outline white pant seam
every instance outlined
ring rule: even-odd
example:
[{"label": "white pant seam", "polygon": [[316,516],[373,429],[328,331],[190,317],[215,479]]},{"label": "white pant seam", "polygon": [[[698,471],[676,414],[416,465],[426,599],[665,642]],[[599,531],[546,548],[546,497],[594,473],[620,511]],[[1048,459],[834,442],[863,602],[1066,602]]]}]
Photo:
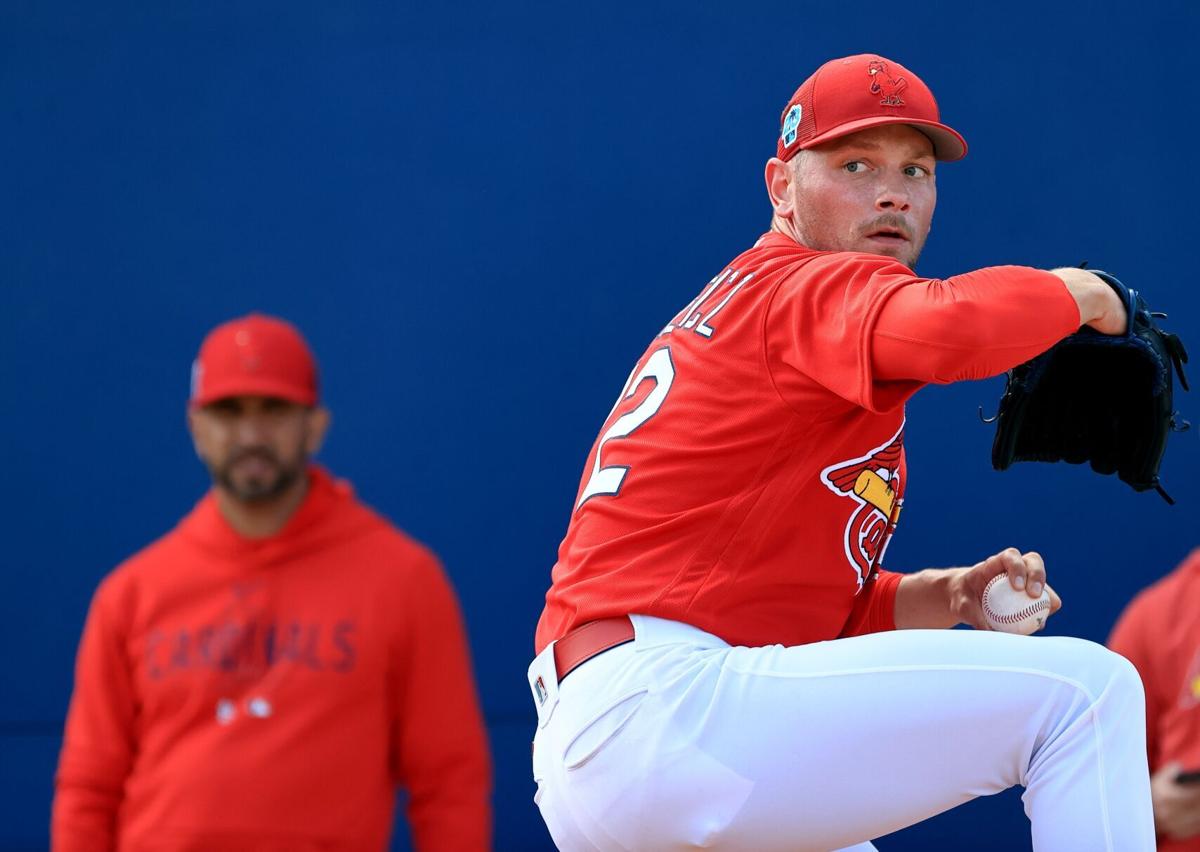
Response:
[{"label": "white pant seam", "polygon": [[1109,811],[1107,794],[1104,782],[1105,775],[1103,739],[1100,718],[1093,705],[1089,710],[1089,715],[1092,716],[1097,758],[1097,777],[1102,818],[1107,852],[1113,852],[1113,843],[1111,831],[1111,820]]},{"label": "white pant seam", "polygon": [[783,672],[746,669],[732,663],[726,663],[725,667],[739,674],[750,676],[795,679],[816,679],[875,674],[921,672],[958,671],[971,671],[1021,674],[1044,678],[1065,684],[1083,693],[1092,705],[1098,700],[1084,684],[1074,679],[1043,670],[1019,667],[954,664],[934,665],[888,666],[847,669],[825,672]]}]

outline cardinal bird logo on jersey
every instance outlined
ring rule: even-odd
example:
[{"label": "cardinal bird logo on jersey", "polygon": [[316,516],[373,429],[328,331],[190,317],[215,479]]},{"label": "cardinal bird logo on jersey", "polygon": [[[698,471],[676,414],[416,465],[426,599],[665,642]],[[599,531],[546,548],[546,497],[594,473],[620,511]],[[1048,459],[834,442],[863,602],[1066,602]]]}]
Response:
[{"label": "cardinal bird logo on jersey", "polygon": [[870,93],[883,96],[879,104],[886,106],[904,106],[905,102],[899,95],[907,86],[907,80],[903,77],[893,77],[889,71],[886,63],[882,61],[871,61],[868,66],[868,73],[871,78]]},{"label": "cardinal bird logo on jersey", "polygon": [[821,481],[836,494],[858,503],[846,526],[844,542],[847,559],[857,575],[860,588],[882,558],[900,513],[903,489],[900,468],[903,452],[903,420],[896,434],[864,456],[825,467],[821,474]]}]

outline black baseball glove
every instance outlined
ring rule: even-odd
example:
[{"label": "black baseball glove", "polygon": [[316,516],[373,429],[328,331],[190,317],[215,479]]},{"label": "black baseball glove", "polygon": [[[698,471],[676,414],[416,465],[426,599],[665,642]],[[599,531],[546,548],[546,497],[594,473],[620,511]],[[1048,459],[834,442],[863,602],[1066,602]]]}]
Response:
[{"label": "black baseball glove", "polygon": [[1089,463],[1098,474],[1115,474],[1138,492],[1156,489],[1169,504],[1174,502],[1161,486],[1158,473],[1169,432],[1189,428],[1173,408],[1173,369],[1185,391],[1189,388],[1182,368],[1188,357],[1180,337],[1161,330],[1154,321],[1166,315],[1150,312],[1140,295],[1109,274],[1091,270],[1116,291],[1126,306],[1129,322],[1125,335],[1105,335],[1085,326],[1035,358],[1008,371],[1006,387],[996,418],[998,424],[992,451],[993,468],[1000,471],[1019,461]]}]

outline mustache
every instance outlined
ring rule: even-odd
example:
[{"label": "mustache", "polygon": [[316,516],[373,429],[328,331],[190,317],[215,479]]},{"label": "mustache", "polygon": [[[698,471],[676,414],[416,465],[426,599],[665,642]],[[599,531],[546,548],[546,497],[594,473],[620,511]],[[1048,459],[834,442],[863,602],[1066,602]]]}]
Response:
[{"label": "mustache", "polygon": [[881,214],[870,221],[861,231],[864,236],[884,230],[895,231],[908,240],[912,241],[912,231],[906,220],[901,216],[894,214]]},{"label": "mustache", "polygon": [[246,459],[255,458],[268,462],[276,466],[280,466],[281,462],[277,455],[270,448],[259,446],[254,446],[240,449],[231,453],[226,462],[226,467],[230,467]]}]

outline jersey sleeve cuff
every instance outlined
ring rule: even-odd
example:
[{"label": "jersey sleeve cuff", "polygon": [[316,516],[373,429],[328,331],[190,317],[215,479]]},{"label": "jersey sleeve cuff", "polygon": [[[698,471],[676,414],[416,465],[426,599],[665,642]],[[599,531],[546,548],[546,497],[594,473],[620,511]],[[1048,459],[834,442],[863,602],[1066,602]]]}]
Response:
[{"label": "jersey sleeve cuff", "polygon": [[876,576],[874,593],[875,598],[873,610],[877,615],[869,632],[879,632],[897,630],[895,620],[895,603],[898,590],[903,574],[895,572],[880,570]]}]

